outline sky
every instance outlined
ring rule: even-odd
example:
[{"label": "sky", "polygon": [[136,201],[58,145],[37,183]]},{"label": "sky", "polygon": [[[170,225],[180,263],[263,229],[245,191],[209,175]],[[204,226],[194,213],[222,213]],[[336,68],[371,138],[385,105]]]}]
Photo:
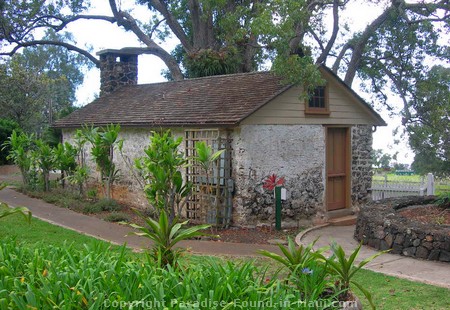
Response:
[{"label": "sky", "polygon": [[[73,23],[67,30],[73,33],[79,46],[87,45],[92,48],[94,54],[103,49],[119,49],[123,47],[142,46],[136,38],[134,34],[125,32],[114,24],[98,21],[84,21]],[[383,118],[389,125],[385,127],[378,127],[374,133],[373,149],[382,149],[386,153],[393,155],[398,152],[397,162],[410,164],[413,160],[414,155],[407,145],[407,139],[400,139],[399,144],[394,143],[393,131],[401,125],[401,117],[390,117],[386,111],[378,111]],[[374,5],[369,5],[364,1],[353,4],[351,8],[344,16],[353,30],[361,30],[379,14],[381,8]],[[161,70],[166,68],[163,62],[155,56],[149,55],[139,55],[138,84],[166,81],[161,75]],[[100,84],[100,72],[96,67],[86,72],[84,83],[77,90],[77,106],[83,106],[92,101],[99,92]],[[119,1],[124,9],[133,9],[132,15],[142,18],[150,18],[149,10],[144,7],[135,6],[134,1],[126,0]],[[89,14],[96,14],[111,15],[107,0],[95,0]],[[161,45],[167,50],[171,50],[177,45],[177,40],[172,38]],[[355,91],[370,103],[369,95],[356,88],[359,83],[355,81],[353,85]],[[401,108],[401,100],[393,97],[389,99]]]}]

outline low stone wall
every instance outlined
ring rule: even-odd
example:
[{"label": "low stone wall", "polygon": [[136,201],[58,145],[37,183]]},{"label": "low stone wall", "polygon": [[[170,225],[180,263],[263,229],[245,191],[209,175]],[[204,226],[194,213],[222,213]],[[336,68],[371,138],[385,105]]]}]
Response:
[{"label": "low stone wall", "polygon": [[450,227],[445,225],[423,224],[406,218],[398,214],[397,210],[414,205],[422,205],[431,203],[435,198],[433,197],[402,197],[400,198],[392,198],[374,202],[362,207],[358,215],[355,232],[355,238],[364,244],[380,250],[386,250],[390,249],[390,253],[430,260],[435,260],[445,262],[450,262]]}]

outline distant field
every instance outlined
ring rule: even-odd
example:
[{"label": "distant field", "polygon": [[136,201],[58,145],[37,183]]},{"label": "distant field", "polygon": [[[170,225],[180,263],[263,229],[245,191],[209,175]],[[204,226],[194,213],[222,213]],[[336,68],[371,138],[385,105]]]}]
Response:
[{"label": "distant field", "polygon": [[[375,174],[373,177],[373,183],[384,183],[386,179],[388,183],[404,183],[402,184],[411,183],[419,183],[426,182],[426,177],[418,175],[397,175],[394,173],[389,173],[385,174]],[[441,179],[435,178],[436,195],[444,193],[450,193],[450,179]]]}]

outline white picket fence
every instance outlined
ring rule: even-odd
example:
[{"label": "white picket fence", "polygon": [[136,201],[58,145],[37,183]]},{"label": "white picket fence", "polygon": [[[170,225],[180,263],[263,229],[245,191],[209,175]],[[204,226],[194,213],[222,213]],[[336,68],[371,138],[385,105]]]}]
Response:
[{"label": "white picket fence", "polygon": [[435,183],[433,174],[429,173],[425,179],[420,183],[395,183],[388,181],[387,176],[385,176],[384,183],[373,183],[371,188],[372,194],[372,200],[378,200],[386,198],[398,197],[414,195],[424,196],[425,195],[435,195]]}]

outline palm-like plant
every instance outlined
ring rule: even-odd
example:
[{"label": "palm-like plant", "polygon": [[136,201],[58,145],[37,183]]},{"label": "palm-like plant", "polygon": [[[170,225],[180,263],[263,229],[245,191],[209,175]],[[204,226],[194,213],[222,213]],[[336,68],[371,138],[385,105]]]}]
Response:
[{"label": "palm-like plant", "polygon": [[61,182],[63,189],[65,186],[65,178],[71,174],[77,167],[76,157],[77,155],[77,149],[69,143],[65,142],[66,143],[60,143],[52,150],[52,154],[54,158],[55,168],[61,170]]},{"label": "palm-like plant", "polygon": [[204,172],[206,177],[205,184],[203,188],[204,194],[208,196],[209,203],[214,209],[216,217],[216,225],[219,221],[219,212],[217,204],[218,199],[213,199],[212,195],[213,189],[210,178],[210,175],[213,170],[213,165],[220,157],[225,150],[219,150],[214,152],[212,148],[206,144],[206,142],[202,141],[195,144],[196,156],[193,158]]},{"label": "palm-like plant", "polygon": [[283,256],[266,250],[261,250],[257,253],[270,258],[280,263],[285,266],[289,270],[291,274],[295,274],[298,271],[309,266],[312,261],[316,260],[319,254],[326,250],[326,248],[321,248],[314,251],[313,248],[318,239],[315,240],[311,243],[306,246],[301,245],[297,246],[294,241],[290,238],[288,238],[288,246],[286,247],[280,244],[278,246],[282,252]]},{"label": "palm-like plant", "polygon": [[177,260],[184,250],[181,248],[176,248],[176,246],[180,241],[206,235],[203,231],[204,230],[211,226],[206,224],[185,228],[183,228],[189,221],[180,222],[177,216],[170,222],[166,210],[162,209],[160,212],[158,221],[156,221],[151,218],[143,216],[138,210],[134,211],[144,220],[148,227],[145,227],[134,224],[129,225],[141,232],[133,232],[132,234],[145,237],[149,239],[154,243],[150,255],[157,261],[159,266],[165,267],[169,266],[173,267],[177,267]]},{"label": "palm-like plant", "polygon": [[343,247],[334,242],[332,242],[331,247],[333,253],[331,257],[327,258],[321,256],[322,260],[328,264],[330,272],[338,277],[338,288],[344,292],[344,297],[348,297],[350,293],[350,286],[351,284],[358,288],[364,295],[371,305],[372,309],[375,309],[371,294],[359,283],[353,279],[355,274],[363,267],[377,257],[387,252],[386,250],[375,254],[365,259],[358,264],[356,264],[356,258],[358,255],[363,244],[361,244],[347,257]]},{"label": "palm-like plant", "polygon": [[115,125],[111,124],[104,128],[92,128],[90,131],[89,128],[85,128],[85,137],[92,145],[91,154],[95,161],[101,176],[101,180],[104,185],[105,197],[109,199],[112,199],[111,192],[113,183],[118,177],[119,172],[114,162],[114,150],[122,143],[118,138],[120,130],[120,125]]},{"label": "palm-like plant", "polygon": [[29,153],[32,148],[34,139],[34,134],[29,135],[25,133],[19,133],[14,130],[8,140],[2,145],[2,149],[9,148],[9,153],[7,159],[12,161],[16,165],[18,166],[21,172],[23,183],[26,187],[30,184],[31,174],[30,172],[32,168],[33,162],[31,157]]},{"label": "palm-like plant", "polygon": [[36,150],[34,150],[33,155],[40,170],[43,178],[44,191],[50,191],[50,182],[49,178],[50,174],[50,171],[54,169],[55,163],[55,159],[53,153],[52,147],[40,139],[35,141],[36,146]]}]

